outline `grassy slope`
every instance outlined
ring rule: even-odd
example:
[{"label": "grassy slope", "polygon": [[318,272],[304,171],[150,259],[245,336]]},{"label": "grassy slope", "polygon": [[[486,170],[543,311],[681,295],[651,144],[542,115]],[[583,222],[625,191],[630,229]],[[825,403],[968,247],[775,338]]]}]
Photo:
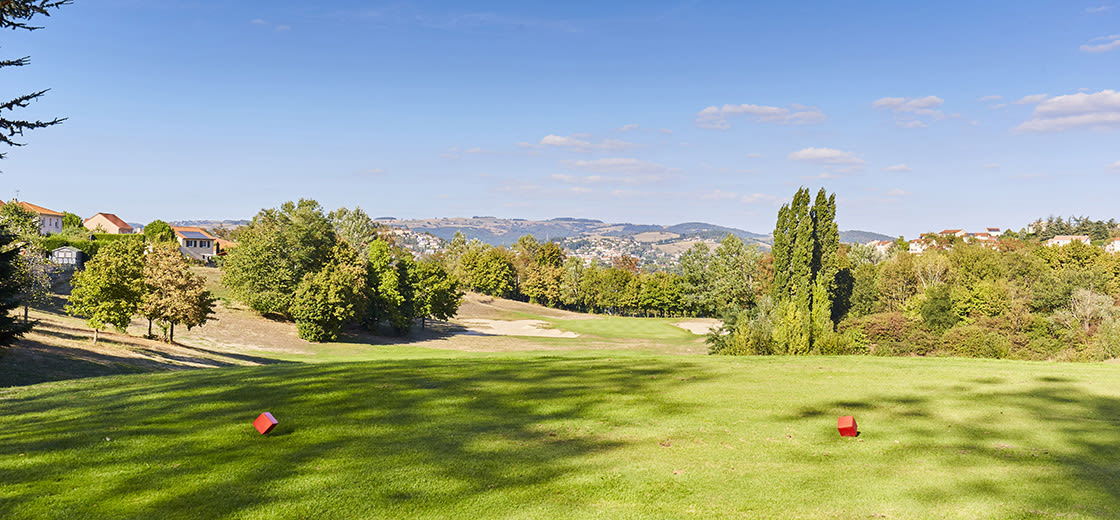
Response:
[{"label": "grassy slope", "polygon": [[[1111,517],[1120,508],[1120,366],[905,358],[690,358],[616,352],[595,354],[469,353],[406,348],[397,360],[388,346],[385,360],[350,363],[296,364],[106,377],[0,390],[0,518],[276,518],[280,517],[393,518],[712,518],[743,517],[823,518],[888,517]],[[858,439],[841,439],[835,432],[836,416],[853,412],[863,431]],[[262,438],[249,427],[250,420],[267,409],[282,422],[274,433]]]}]

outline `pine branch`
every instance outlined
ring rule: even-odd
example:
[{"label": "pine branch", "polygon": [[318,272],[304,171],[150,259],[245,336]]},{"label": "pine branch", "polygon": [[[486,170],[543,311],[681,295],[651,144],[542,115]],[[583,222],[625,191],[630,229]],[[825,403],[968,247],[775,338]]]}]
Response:
[{"label": "pine branch", "polygon": [[0,60],[0,68],[14,66],[27,66],[30,62],[30,56],[21,58],[9,60]]},{"label": "pine branch", "polygon": [[37,15],[50,16],[49,11],[71,3],[71,0],[0,0],[0,28],[22,29],[31,31],[41,29],[42,27],[30,25],[30,20]]}]

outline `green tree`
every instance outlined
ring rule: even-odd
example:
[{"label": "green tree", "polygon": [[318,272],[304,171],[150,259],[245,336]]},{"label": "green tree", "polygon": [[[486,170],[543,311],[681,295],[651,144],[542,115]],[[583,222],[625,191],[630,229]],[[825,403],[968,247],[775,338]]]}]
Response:
[{"label": "green tree", "polygon": [[19,299],[23,307],[23,316],[25,324],[29,322],[28,311],[31,306],[44,303],[49,300],[51,293],[51,279],[50,272],[52,264],[46,259],[44,251],[35,245],[26,245],[20,252],[16,277],[20,287]]},{"label": "green tree", "polygon": [[447,271],[441,263],[429,259],[416,264],[415,288],[416,314],[421,319],[421,328],[425,328],[425,321],[429,319],[448,320],[455,316],[461,303],[463,294],[458,288],[458,283]]},{"label": "green tree", "polygon": [[143,227],[143,234],[147,242],[155,244],[167,242],[175,242],[176,238],[173,230],[169,224],[161,220],[156,219]]},{"label": "green tree", "polygon": [[41,239],[39,218],[37,214],[26,208],[16,200],[12,200],[0,206],[0,223],[7,227],[9,231],[15,234],[18,240],[25,243],[36,243]]},{"label": "green tree", "polygon": [[838,233],[835,222],[835,196],[828,196],[822,188],[810,208],[811,197],[808,189],[800,188],[791,202],[780,209],[774,236],[773,248],[775,281],[770,288],[775,307],[774,336],[780,352],[791,354],[806,354],[812,352],[815,339],[824,339],[833,334],[832,309],[839,266],[837,257],[839,245]]},{"label": "green tree", "polygon": [[139,241],[124,240],[109,242],[99,250],[98,255],[85,264],[85,268],[74,275],[72,282],[72,289],[66,309],[68,314],[86,318],[87,325],[94,331],[93,342],[97,343],[99,331],[109,324],[123,333],[138,309],[144,290],[144,243]]},{"label": "green tree", "polygon": [[736,235],[728,234],[721,242],[710,259],[710,287],[711,295],[703,300],[713,304],[718,313],[737,312],[754,304],[757,291],[757,276],[762,255],[755,246],[747,247]]},{"label": "green tree", "polygon": [[330,221],[323,213],[319,204],[312,200],[302,199],[298,202],[286,202],[278,208],[261,210],[238,234],[239,246],[230,249],[222,264],[223,282],[237,298],[259,313],[291,317],[290,309],[296,289],[307,274],[319,272],[329,260],[334,248],[339,242]]},{"label": "green tree", "polygon": [[336,244],[327,263],[318,271],[306,274],[296,290],[291,310],[300,337],[311,342],[335,341],[346,324],[361,315],[367,303],[365,290],[366,284],[366,269],[359,261],[356,251],[347,244]]},{"label": "green tree", "polygon": [[31,328],[27,322],[20,323],[11,312],[20,306],[20,300],[21,286],[19,281],[20,255],[17,239],[4,225],[0,225],[0,346],[9,346]]},{"label": "green tree", "polygon": [[205,324],[213,314],[214,298],[205,288],[204,278],[190,271],[190,264],[174,244],[165,243],[153,245],[144,258],[143,277],[144,291],[138,307],[139,314],[149,319],[148,336],[152,335],[151,326],[153,320],[166,324],[168,328],[167,341],[174,342],[174,330],[176,325],[183,325],[189,329]]},{"label": "green tree", "polygon": [[513,295],[517,288],[517,275],[515,266],[510,254],[504,249],[491,247],[481,253],[468,269],[468,275],[475,289],[485,294],[496,297],[507,298]]},{"label": "green tree", "polygon": [[79,215],[69,212],[63,212],[62,226],[64,231],[71,230],[85,231],[83,219]]},{"label": "green tree", "polygon": [[367,251],[370,243],[377,239],[382,228],[371,219],[360,207],[356,207],[352,210],[343,207],[331,212],[328,217],[336,234],[339,238],[352,246],[356,251],[363,252]]},{"label": "green tree", "polygon": [[713,316],[716,312],[717,305],[713,298],[715,294],[713,287],[713,277],[709,266],[711,259],[710,249],[705,242],[697,242],[682,254],[679,263],[680,268],[686,289],[685,302],[692,314],[700,316]]},{"label": "green tree", "polygon": [[[26,108],[34,101],[46,94],[49,88],[16,97],[7,101],[0,102],[0,143],[10,147],[24,146],[15,140],[16,136],[23,136],[25,131],[47,127],[61,123],[65,119],[55,118],[48,121],[12,119],[2,116],[6,112],[12,112],[18,109]],[[38,16],[49,16],[51,11],[69,3],[71,0],[3,0],[0,4],[0,29],[19,29],[31,31],[42,28],[32,24],[32,19]],[[0,59],[0,68],[26,66],[31,62],[29,57],[11,59]],[[0,159],[6,158],[6,153],[0,152]]]}]

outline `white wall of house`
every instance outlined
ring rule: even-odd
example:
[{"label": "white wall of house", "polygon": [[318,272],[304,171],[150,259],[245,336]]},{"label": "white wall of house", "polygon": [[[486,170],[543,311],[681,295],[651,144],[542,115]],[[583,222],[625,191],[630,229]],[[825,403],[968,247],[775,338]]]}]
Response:
[{"label": "white wall of house", "polygon": [[51,215],[45,215],[39,214],[40,233],[43,235],[48,235],[62,232],[62,217]]}]

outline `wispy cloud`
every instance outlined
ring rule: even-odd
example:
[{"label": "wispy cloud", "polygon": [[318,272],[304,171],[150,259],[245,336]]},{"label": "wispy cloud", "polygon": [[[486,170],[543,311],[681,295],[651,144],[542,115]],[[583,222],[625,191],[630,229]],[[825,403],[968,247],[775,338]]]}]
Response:
[{"label": "wispy cloud", "polygon": [[1095,7],[1090,7],[1085,9],[1083,13],[1090,14],[1098,14],[1104,12],[1113,8],[1113,6],[1105,4],[1107,5],[1102,5]]},{"label": "wispy cloud", "polygon": [[911,193],[898,188],[896,188],[886,192],[886,196],[894,197],[910,195]]},{"label": "wispy cloud", "polygon": [[919,128],[929,126],[918,118],[924,117],[934,120],[939,120],[946,117],[943,111],[938,108],[945,102],[942,98],[933,95],[919,98],[899,97],[885,97],[872,102],[872,107],[881,110],[885,110],[894,114],[896,125],[903,128]]},{"label": "wispy cloud", "polygon": [[914,170],[905,164],[899,164],[884,168],[884,171],[893,172],[910,172]]},{"label": "wispy cloud", "polygon": [[634,158],[603,158],[591,160],[566,160],[561,163],[575,169],[599,173],[616,174],[650,174],[667,172],[669,169],[663,165]]},{"label": "wispy cloud", "polygon": [[788,158],[795,161],[808,162],[820,164],[828,166],[837,166],[846,167],[843,171],[852,171],[863,167],[866,163],[864,160],[849,152],[828,148],[820,148],[810,147],[789,154]]},{"label": "wispy cloud", "polygon": [[287,31],[292,29],[289,25],[275,25],[263,19],[259,18],[256,18],[249,21],[250,24],[256,25],[264,27],[271,27],[277,31]]},{"label": "wispy cloud", "polygon": [[1080,93],[1053,97],[1040,102],[1034,109],[1032,119],[1023,123],[1015,128],[1015,132],[1030,133],[1054,132],[1075,129],[1095,129],[1102,130],[1120,127],[1120,92],[1109,90],[1103,90],[1095,93]]},{"label": "wispy cloud", "polygon": [[730,128],[729,118],[744,116],[752,117],[756,121],[777,124],[810,124],[821,123],[827,120],[827,116],[817,108],[792,103],[788,108],[782,107],[747,104],[734,105],[726,104],[722,106],[709,106],[697,113],[695,123],[702,128],[725,129]]},{"label": "wispy cloud", "polygon": [[977,102],[984,103],[994,101],[998,101],[1003,99],[1003,96],[999,95],[987,95],[989,96],[984,96],[978,99]]},{"label": "wispy cloud", "polygon": [[[1120,33],[1111,35],[1095,38],[1080,47],[1081,52],[1094,53],[1104,52],[1119,49],[1120,49]],[[1103,42],[1101,43],[1093,43],[1095,42]]]},{"label": "wispy cloud", "polygon": [[[537,146],[544,147],[563,148],[582,152],[601,151],[620,151],[640,147],[641,145],[616,139],[605,139],[598,143],[593,143],[588,140],[589,134],[574,134],[570,136],[564,136],[549,134],[540,140]],[[519,146],[526,147],[533,147],[525,143],[519,143]]]},{"label": "wispy cloud", "polygon": [[702,200],[722,200],[735,201],[747,204],[763,204],[778,205],[784,200],[779,197],[763,193],[756,193],[742,194],[732,191],[728,191],[716,189],[711,191],[700,193],[698,197]]},{"label": "wispy cloud", "polygon": [[1120,171],[1120,160],[1118,160],[1110,165],[1109,168],[1113,169],[1114,170]]}]

